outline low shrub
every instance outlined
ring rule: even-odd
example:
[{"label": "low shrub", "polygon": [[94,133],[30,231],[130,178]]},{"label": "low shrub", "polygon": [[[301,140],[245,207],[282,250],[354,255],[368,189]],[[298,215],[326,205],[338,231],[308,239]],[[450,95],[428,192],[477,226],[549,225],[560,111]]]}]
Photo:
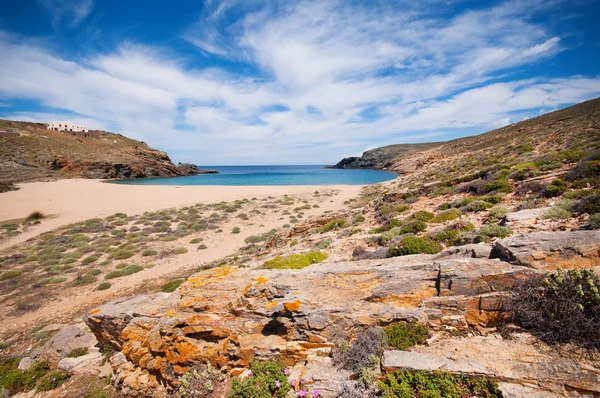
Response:
[{"label": "low shrub", "polygon": [[484,225],[479,231],[479,234],[485,238],[484,241],[488,241],[489,239],[497,237],[498,238],[504,238],[512,234],[512,230],[507,227],[493,224]]},{"label": "low shrub", "polygon": [[501,398],[502,394],[498,387],[497,383],[490,379],[486,378],[468,378],[462,375],[453,375],[447,372],[439,371],[427,372],[429,371],[421,371],[413,373],[402,370],[387,374],[383,380],[378,383],[378,389],[384,398],[404,398],[419,397],[423,398],[428,397],[435,398],[439,397],[450,398],[467,398],[471,397],[486,398]]},{"label": "low shrub", "polygon": [[404,225],[400,227],[400,234],[406,234],[410,233],[415,234],[424,230],[427,228],[427,223],[421,220],[413,220]]},{"label": "low shrub", "polygon": [[172,250],[173,253],[177,255],[182,254],[184,254],[188,252],[188,249],[184,247],[177,247]]},{"label": "low shrub", "polygon": [[562,195],[566,190],[567,188],[567,184],[563,181],[559,179],[555,180],[550,184],[546,186],[544,192],[544,196],[547,198],[557,197]]},{"label": "low shrub", "polygon": [[44,219],[46,217],[45,214],[40,211],[35,211],[31,213],[26,217],[25,221],[32,221]]},{"label": "low shrub", "polygon": [[584,196],[580,199],[576,201],[573,207],[573,210],[579,213],[595,214],[600,213],[600,191],[593,191],[588,195]]},{"label": "low shrub", "polygon": [[348,345],[345,341],[337,344],[333,354],[333,360],[336,365],[342,368],[357,374],[362,368],[372,368],[377,362],[382,350],[383,342],[383,333],[381,329],[375,328],[370,328],[361,334]]},{"label": "low shrub", "polygon": [[66,356],[71,358],[75,358],[83,356],[88,354],[88,348],[86,347],[79,347],[81,348],[76,348],[71,350]]},{"label": "low shrub", "polygon": [[413,321],[414,322],[403,322],[388,326],[384,329],[385,333],[385,342],[392,347],[399,350],[407,350],[412,347],[419,344],[424,344],[426,340],[429,336],[429,332],[426,326]]},{"label": "low shrub", "polygon": [[169,293],[175,291],[184,281],[184,279],[176,279],[168,282],[162,285],[159,289],[159,291]]},{"label": "low shrub", "polygon": [[494,204],[481,200],[475,200],[460,208],[465,212],[480,212],[488,209],[494,206],[492,205]]},{"label": "low shrub", "polygon": [[510,211],[506,208],[501,206],[495,206],[490,209],[488,215],[488,219],[487,217],[486,223],[497,223],[503,219]]},{"label": "low shrub", "polygon": [[340,218],[333,220],[330,222],[321,227],[320,232],[323,233],[342,228],[346,225],[347,222],[346,219]]},{"label": "low shrub", "polygon": [[434,218],[434,214],[430,212],[423,210],[413,213],[409,218],[409,219],[423,221],[423,222],[427,222]]},{"label": "low shrub", "polygon": [[96,290],[101,291],[109,289],[111,286],[111,284],[107,282],[103,282],[97,286]]},{"label": "low shrub", "polygon": [[42,392],[54,390],[70,378],[70,374],[68,372],[61,370],[56,370],[48,373],[43,376],[39,381],[36,387],[36,392]]},{"label": "low shrub", "polygon": [[571,217],[571,213],[566,209],[562,207],[558,206],[554,206],[542,213],[542,218],[545,219],[567,219]]},{"label": "low shrub", "polygon": [[197,249],[198,250],[206,250],[208,247],[204,244],[202,244],[198,246]]},{"label": "low shrub", "polygon": [[32,390],[48,371],[49,367],[48,362],[42,361],[35,364],[27,370],[18,370],[19,359],[16,357],[0,358],[0,392],[6,391],[10,396],[22,392]]},{"label": "low shrub", "polygon": [[0,281],[3,281],[8,279],[12,279],[21,275],[24,272],[20,269],[14,269],[7,271],[0,274]]},{"label": "low shrub", "polygon": [[352,219],[352,224],[356,224],[361,223],[365,221],[365,217],[364,216],[359,214],[359,215],[354,216]]},{"label": "low shrub", "polygon": [[514,321],[548,344],[573,343],[591,349],[600,349],[600,280],[593,269],[574,269],[567,271],[560,269],[554,272],[548,272],[543,278],[535,275],[512,288],[512,299],[513,304],[511,310]]},{"label": "low shrub", "polygon": [[262,268],[267,269],[302,269],[312,264],[321,262],[328,258],[328,254],[318,251],[300,254],[294,254],[284,257],[278,256],[271,260],[265,262]]},{"label": "low shrub", "polygon": [[136,253],[132,250],[120,249],[112,253],[110,257],[114,259],[119,260],[127,259],[134,256],[135,254]]},{"label": "low shrub", "polygon": [[461,211],[457,209],[449,209],[445,211],[443,211],[435,216],[430,220],[430,223],[441,223],[456,219],[462,215]]},{"label": "low shrub", "polygon": [[201,242],[202,242],[203,239],[201,238],[194,238],[189,241],[190,244],[197,244]]},{"label": "low shrub", "polygon": [[598,214],[592,214],[588,220],[587,228],[593,230],[600,229],[600,213]]},{"label": "low shrub", "polygon": [[438,243],[428,238],[421,238],[411,234],[409,234],[402,237],[399,241],[388,248],[388,256],[391,257],[401,256],[415,254],[436,254],[442,250],[442,246]]},{"label": "low shrub", "polygon": [[122,276],[125,276],[130,275],[141,271],[145,268],[144,267],[137,265],[129,265],[121,270],[122,272]]},{"label": "low shrub", "polygon": [[395,227],[385,232],[380,235],[379,239],[379,243],[381,246],[385,246],[389,244],[395,237],[399,235],[401,231],[401,227]]},{"label": "low shrub", "polygon": [[253,397],[260,398],[264,397],[285,398],[291,389],[288,379],[284,371],[284,364],[277,360],[264,361],[252,360],[250,364],[251,375],[242,379],[233,379],[231,390],[227,398],[242,398]]},{"label": "low shrub", "polygon": [[233,234],[239,234],[241,231],[239,227],[234,227],[231,232]]},{"label": "low shrub", "polygon": [[206,365],[195,366],[194,368],[178,378],[179,383],[178,384],[175,396],[177,398],[189,397],[202,398],[207,398],[213,396],[214,391],[219,388],[219,384],[225,381],[225,376],[217,369],[213,368],[211,364],[209,363]]},{"label": "low shrub", "polygon": [[141,255],[145,257],[150,256],[154,256],[158,254],[158,251],[153,249],[146,249],[141,252]]}]

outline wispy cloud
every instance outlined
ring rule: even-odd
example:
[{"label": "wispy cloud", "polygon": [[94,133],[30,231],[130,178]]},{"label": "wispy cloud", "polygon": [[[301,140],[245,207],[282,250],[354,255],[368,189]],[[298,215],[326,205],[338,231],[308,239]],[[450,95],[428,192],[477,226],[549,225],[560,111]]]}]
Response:
[{"label": "wispy cloud", "polygon": [[50,14],[54,27],[56,28],[63,22],[67,23],[70,27],[74,27],[80,24],[93,11],[94,5],[94,0],[37,0],[39,5]]},{"label": "wispy cloud", "polygon": [[[11,56],[0,58],[0,94],[5,98],[26,98],[143,140],[167,150],[182,148],[181,159],[207,164],[232,163],[329,163],[348,153],[355,153],[373,145],[443,139],[449,133],[481,131],[537,114],[540,108],[552,109],[600,95],[599,76],[536,76],[524,78],[513,73],[551,58],[566,50],[560,36],[536,20],[536,14],[551,6],[541,1],[510,1],[492,7],[467,10],[449,15],[446,1],[408,2],[378,2],[376,7],[356,2],[320,1],[267,2],[230,0],[207,3],[197,23],[185,31],[184,38],[197,46],[206,56],[254,67],[251,73],[209,62],[207,67],[195,68],[165,48],[125,42],[114,51],[78,59],[65,59],[36,44],[0,34],[0,51]],[[44,119],[44,113],[25,116]]]}]

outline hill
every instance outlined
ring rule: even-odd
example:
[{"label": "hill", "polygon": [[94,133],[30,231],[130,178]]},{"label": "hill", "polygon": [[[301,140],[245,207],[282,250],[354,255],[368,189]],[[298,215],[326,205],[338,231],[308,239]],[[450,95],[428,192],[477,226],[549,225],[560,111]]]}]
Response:
[{"label": "hill", "polygon": [[398,144],[386,146],[370,150],[364,152],[361,157],[351,157],[345,158],[333,166],[329,166],[329,168],[348,169],[383,169],[391,166],[391,161],[408,153],[429,149],[444,144],[441,142],[437,143],[407,144]]},{"label": "hill", "polygon": [[166,153],[152,148],[145,143],[128,138],[120,134],[115,134],[103,131],[71,132],[48,131],[45,124],[0,120],[0,183],[5,184],[49,178],[135,178],[180,176],[201,173],[194,165],[175,165]]}]

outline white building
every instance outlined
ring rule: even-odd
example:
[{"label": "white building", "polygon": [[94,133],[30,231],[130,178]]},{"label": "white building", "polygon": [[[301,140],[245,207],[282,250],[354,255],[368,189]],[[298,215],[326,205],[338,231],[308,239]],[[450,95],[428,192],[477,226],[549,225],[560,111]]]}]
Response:
[{"label": "white building", "polygon": [[87,127],[81,125],[77,125],[69,121],[63,122],[65,121],[53,121],[48,124],[48,130],[59,131],[66,131],[83,132],[87,132],[89,131]]}]

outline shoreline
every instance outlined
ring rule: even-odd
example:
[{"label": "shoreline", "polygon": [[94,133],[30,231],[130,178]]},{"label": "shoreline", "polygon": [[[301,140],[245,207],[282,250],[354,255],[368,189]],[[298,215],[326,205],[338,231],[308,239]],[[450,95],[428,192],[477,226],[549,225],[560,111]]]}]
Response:
[{"label": "shoreline", "polygon": [[280,185],[258,186],[184,185],[143,185],[106,183],[106,180],[94,179],[64,179],[46,182],[31,182],[15,184],[21,189],[0,194],[0,224],[5,221],[25,218],[34,211],[39,211],[50,217],[45,219],[39,224],[17,236],[0,242],[0,251],[19,244],[30,238],[52,230],[61,226],[98,217],[104,217],[120,212],[128,214],[140,214],[145,212],[200,203],[213,203],[246,198],[276,196],[310,193],[316,190],[329,189],[339,190],[344,197],[356,197],[364,185]]}]

